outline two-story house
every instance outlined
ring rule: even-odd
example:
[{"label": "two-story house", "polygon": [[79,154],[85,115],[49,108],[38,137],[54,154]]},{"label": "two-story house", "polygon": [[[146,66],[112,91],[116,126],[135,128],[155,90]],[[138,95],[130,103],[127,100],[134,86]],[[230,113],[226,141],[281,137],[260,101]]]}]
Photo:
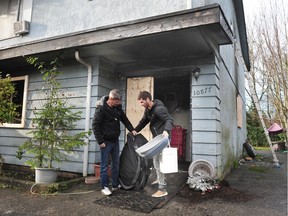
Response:
[{"label": "two-story house", "polygon": [[[27,138],[26,134],[31,128],[32,109],[40,108],[43,97],[40,93],[43,82],[40,75],[27,66],[24,57],[32,55],[48,61],[61,53],[63,75],[58,79],[69,96],[69,102],[82,111],[82,119],[77,126],[78,131],[90,130],[96,101],[114,88],[119,88],[124,96],[123,107],[135,127],[144,112],[136,99],[139,91],[146,90],[152,92],[155,98],[162,100],[174,118],[174,123],[187,130],[184,156],[186,161],[192,162],[198,159],[208,160],[214,167],[219,178],[225,175],[242,153],[242,145],[246,138],[245,86],[244,74],[250,67],[244,15],[242,0],[150,0],[126,1],[110,0],[103,1],[95,0],[52,0],[48,1],[36,0],[0,0],[0,71],[11,74],[17,84],[18,102],[21,106],[21,117],[12,124],[0,125],[0,152],[5,158],[6,163],[23,165],[26,160],[19,160],[15,157],[17,149]],[[83,173],[84,176],[93,173],[93,164],[100,161],[99,147],[92,134],[86,146],[76,150],[75,154],[69,156],[69,160],[60,165],[62,170]],[[120,139],[122,148],[126,140],[124,126]],[[148,132],[142,132],[148,136]]]}]

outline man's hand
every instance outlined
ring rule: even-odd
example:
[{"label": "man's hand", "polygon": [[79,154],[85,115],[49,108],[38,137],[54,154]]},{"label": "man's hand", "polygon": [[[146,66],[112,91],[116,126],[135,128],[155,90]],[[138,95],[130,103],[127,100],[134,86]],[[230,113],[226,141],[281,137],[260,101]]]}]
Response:
[{"label": "man's hand", "polygon": [[132,133],[135,137],[137,134],[138,133],[134,130],[133,129]]},{"label": "man's hand", "polygon": [[99,148],[103,148],[106,147],[105,143],[103,143],[99,145],[101,147]]},{"label": "man's hand", "polygon": [[170,137],[169,136],[169,135],[167,131],[163,131],[162,135],[166,138]]}]

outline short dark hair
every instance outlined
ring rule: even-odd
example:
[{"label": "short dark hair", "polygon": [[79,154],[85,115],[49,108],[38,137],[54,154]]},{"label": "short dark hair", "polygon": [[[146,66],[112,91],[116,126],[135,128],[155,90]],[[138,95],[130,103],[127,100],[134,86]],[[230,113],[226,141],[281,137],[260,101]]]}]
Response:
[{"label": "short dark hair", "polygon": [[114,89],[112,90],[111,90],[109,94],[109,98],[116,100],[121,100],[122,98],[120,91],[118,89]]},{"label": "short dark hair", "polygon": [[148,98],[151,100],[152,100],[152,97],[150,93],[146,91],[141,91],[138,96],[137,99],[138,100],[142,99],[145,100]]}]

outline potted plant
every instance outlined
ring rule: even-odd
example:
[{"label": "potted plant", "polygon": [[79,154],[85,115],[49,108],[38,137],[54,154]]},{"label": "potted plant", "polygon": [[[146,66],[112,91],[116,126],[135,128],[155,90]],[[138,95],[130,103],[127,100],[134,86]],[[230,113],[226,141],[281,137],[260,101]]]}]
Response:
[{"label": "potted plant", "polygon": [[[67,98],[61,90],[61,86],[56,77],[62,73],[58,69],[59,65],[58,58],[48,64],[44,62],[39,62],[38,58],[32,57],[26,58],[28,63],[36,67],[36,69],[40,71],[43,77],[45,84],[42,89],[46,96],[44,104],[42,108],[37,108],[33,109],[34,117],[32,120],[32,130],[27,133],[32,136],[21,145],[17,152],[17,156],[20,160],[24,153],[35,155],[25,163],[31,166],[31,168],[35,169],[35,179],[36,183],[52,183],[56,181],[57,177],[57,170],[53,166],[53,162],[60,163],[66,159],[67,153],[71,153],[76,148],[85,145],[84,138],[90,134],[90,132],[82,132],[75,134],[69,134],[69,131],[75,129],[77,121],[81,119],[80,115],[80,111],[76,112],[72,112],[73,106],[69,106],[67,103]],[[46,172],[50,172],[47,175]]]}]

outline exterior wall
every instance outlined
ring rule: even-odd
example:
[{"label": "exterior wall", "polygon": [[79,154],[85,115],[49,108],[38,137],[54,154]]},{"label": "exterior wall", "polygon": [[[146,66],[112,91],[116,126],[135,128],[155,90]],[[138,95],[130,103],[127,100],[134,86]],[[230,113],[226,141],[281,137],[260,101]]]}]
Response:
[{"label": "exterior wall", "polygon": [[[30,130],[27,129],[31,127],[31,119],[34,117],[33,110],[41,108],[43,101],[44,96],[41,89],[44,84],[40,75],[41,74],[31,71],[25,71],[29,76],[28,92],[28,96],[26,116],[25,126],[23,129],[7,128],[1,128],[0,133],[1,133],[0,138],[0,144],[1,142],[0,150],[5,158],[5,163],[22,164],[28,159],[24,157],[22,160],[19,160],[15,157],[18,147],[23,144],[28,135],[25,134]],[[76,87],[74,82],[71,81],[70,85],[66,92],[69,96],[69,103],[76,96],[75,91],[77,88],[77,97],[79,98],[81,90],[81,87]],[[77,75],[81,84],[82,81],[81,74],[76,74],[70,71],[70,78]],[[79,125],[77,129],[81,128],[82,122],[79,122]],[[67,78],[67,76],[63,75],[62,80],[63,82],[63,78]],[[66,88],[65,83],[63,83],[63,88]],[[5,148],[7,144],[7,149]],[[81,109],[81,107],[78,108]]]},{"label": "exterior wall", "polygon": [[216,3],[220,4],[222,9],[224,10],[225,16],[229,18],[232,5],[231,0],[180,0],[176,1],[172,0],[140,0],[136,1],[128,0],[121,1],[115,0],[105,0],[107,1],[91,0],[82,1],[74,0],[63,0],[59,1],[55,0],[51,0],[47,2],[40,0],[23,0],[22,10],[20,14],[20,20],[25,20],[30,22],[30,32],[22,37],[14,36],[0,41],[0,49],[22,44],[29,43],[35,41],[41,41],[79,32],[93,30],[125,22],[131,22],[136,20],[159,15],[207,5]]},{"label": "exterior wall", "polygon": [[[29,76],[28,97],[25,126],[23,129],[7,128],[1,128],[0,133],[0,152],[5,159],[5,163],[17,164],[22,165],[30,156],[25,156],[22,160],[18,160],[15,156],[19,146],[22,145],[25,140],[28,136],[27,133],[31,127],[31,121],[34,116],[33,111],[36,108],[41,108],[44,96],[41,90],[43,83],[41,75],[37,72],[26,71]],[[64,62],[62,69],[63,75],[59,76],[59,81],[65,94],[68,98],[68,103],[77,107],[77,111],[82,111],[82,119],[77,124],[75,131],[69,131],[72,133],[82,131],[84,131],[85,125],[85,112],[87,81],[87,69],[75,60],[70,62]],[[93,66],[93,80],[91,108],[91,118],[93,117],[96,99],[107,93],[108,89],[114,87],[115,80],[109,77],[108,69],[105,65],[99,68],[99,61],[98,56],[87,60]],[[83,168],[83,147],[76,149],[74,153],[68,156],[69,161],[61,163],[61,168],[63,170],[77,172],[81,173]],[[97,160],[97,153],[99,150],[95,144],[95,140],[94,136],[91,136],[91,142],[89,146],[89,164],[94,164]],[[88,169],[88,173],[93,173],[93,166],[91,165]],[[60,165],[54,164],[55,168]]]},{"label": "exterior wall", "polygon": [[191,106],[192,110],[192,132],[192,161],[199,159],[207,160],[213,164],[216,170],[221,170],[221,133],[220,110],[220,95],[219,76],[219,72],[214,64],[208,64],[200,66],[201,71],[200,76],[197,81],[192,77],[192,82],[191,94],[192,102]]},{"label": "exterior wall", "polygon": [[245,105],[245,92],[244,69],[242,65],[235,62],[238,57],[234,51],[234,45],[221,46],[218,54],[215,58],[215,64],[200,65],[201,72],[197,82],[193,76],[191,79],[191,128],[192,161],[199,159],[207,160],[213,164],[217,175],[220,178],[224,176],[238,159],[242,152],[242,145],[246,138],[246,115],[244,107],[242,110],[242,121],[244,123],[242,128],[237,127],[237,96],[238,90],[243,100],[243,105]]},{"label": "exterior wall", "polygon": [[[225,15],[234,34],[234,39],[233,44],[220,46],[220,56],[218,57],[220,74],[220,86],[222,87],[220,91],[221,99],[221,114],[222,136],[222,154],[226,156],[222,158],[223,171],[222,169],[223,176],[228,172],[229,172],[235,161],[238,161],[242,151],[242,145],[245,141],[247,135],[246,124],[245,95],[245,89],[244,64],[240,46],[240,39],[238,27],[234,9],[232,3],[228,1],[227,4],[223,4],[223,10],[225,10]],[[237,113],[237,95],[240,95],[243,105],[242,114]],[[242,117],[243,127],[237,127],[237,114]]]},{"label": "exterior wall", "polygon": [[0,131],[0,150],[1,154],[4,158],[4,162],[7,163],[15,164],[19,164],[23,165],[23,160],[18,160],[15,156],[19,146],[24,143],[24,139],[28,130],[26,129],[4,128],[1,128]]},{"label": "exterior wall", "polygon": [[[221,90],[220,89],[221,95],[221,115],[222,137],[222,147],[221,152],[226,156],[222,158],[222,163],[224,167],[229,164],[233,164],[236,155],[233,154],[234,149],[236,148],[237,140],[237,124],[236,101],[237,91],[233,83],[235,76],[234,68],[231,64],[231,62],[226,62],[220,61],[219,70],[220,70]],[[224,55],[228,53],[223,52]],[[229,53],[233,56],[233,53]],[[228,69],[226,64],[228,64]],[[222,168],[225,169],[225,167]],[[225,50],[228,51],[230,50]]]},{"label": "exterior wall", "polygon": [[[94,115],[96,102],[104,95],[108,95],[110,90],[114,88],[117,88],[117,78],[115,69],[115,65],[114,65],[110,62],[102,58],[99,58],[99,68],[95,70],[93,67],[93,77],[91,105],[91,110],[90,129],[92,130],[92,120]],[[88,173],[93,173],[93,164],[100,162],[101,157],[100,153],[100,149],[98,143],[97,143],[94,135],[92,131],[92,134],[90,137],[89,154],[89,162],[88,169],[89,169]]]},{"label": "exterior wall", "polygon": [[[66,0],[56,1],[58,0],[51,0],[48,2],[40,0],[33,0],[33,6],[31,20],[26,20],[31,22],[30,29],[30,33],[24,37],[16,37],[2,41],[0,41],[0,49],[3,47],[8,47],[16,44],[46,39],[88,30],[135,20],[172,12],[179,11],[186,9],[186,0],[175,1],[173,0],[140,0],[136,1],[126,0],[122,1],[114,0],[108,0],[104,1],[94,0],[90,1]],[[26,19],[27,15],[22,19]]]},{"label": "exterior wall", "polygon": [[[237,57],[237,53],[234,52],[234,45],[227,45],[221,47],[221,55],[222,59],[219,70],[221,71],[220,75],[221,85],[224,88],[221,88],[221,109],[222,139],[222,154],[226,156],[222,158],[223,169],[223,173],[228,173],[234,162],[238,160],[242,152],[242,145],[245,141],[247,132],[246,129],[246,122],[245,101],[245,91],[244,70],[243,65],[236,63],[242,60]],[[237,112],[237,98],[238,92],[241,97],[243,105],[242,114],[239,115]],[[243,127],[237,127],[237,114],[242,117]]]},{"label": "exterior wall", "polygon": [[[92,121],[94,114],[96,101],[100,99],[103,96],[108,95],[111,89],[118,88],[122,93],[123,98],[122,103],[123,110],[125,110],[126,102],[126,94],[125,96],[126,88],[126,79],[119,79],[117,75],[116,65],[109,61],[103,58],[99,58],[99,68],[93,69],[93,80],[91,110],[90,128],[92,129]],[[98,144],[92,131],[92,135],[90,136],[89,155],[89,162],[88,169],[89,169],[88,173],[93,173],[94,169],[93,165],[96,163],[100,163],[101,158],[100,149]],[[124,125],[120,122],[121,128],[121,133],[119,139],[120,149],[120,153],[124,146],[126,139],[126,130]]]},{"label": "exterior wall", "polygon": [[[5,163],[23,165],[32,155],[26,155],[20,160],[16,158],[16,153],[19,147],[28,137],[27,133],[31,127],[31,121],[34,116],[33,111],[34,110],[42,107],[44,95],[41,90],[43,84],[42,77],[38,72],[26,71],[29,76],[27,108],[25,126],[23,129],[7,128],[0,128],[0,152],[5,159]],[[71,131],[69,132],[74,133],[85,130],[85,109],[87,89],[87,68],[75,60],[68,62],[64,62],[62,69],[63,75],[59,76],[59,81],[65,94],[68,98],[68,103],[77,107],[77,111],[82,111],[82,119],[77,124],[75,131]],[[119,88],[123,94],[123,107],[125,110],[125,94],[126,82],[123,80],[117,83],[117,76],[114,64],[102,58],[96,57],[85,59],[85,61],[92,65],[93,70],[90,121],[90,130],[95,108],[96,101],[100,99],[103,95],[108,95],[109,91],[114,88]],[[68,156],[68,161],[58,164],[54,163],[54,167],[61,167],[61,170],[83,173],[83,162],[84,156],[83,147],[78,149],[75,149],[75,152]],[[100,151],[99,146],[95,139],[93,132],[90,138],[90,140],[88,159],[88,174],[94,173],[94,164],[101,161]],[[125,140],[125,128],[122,123],[122,131],[119,139],[120,143],[120,149],[123,148]]]},{"label": "exterior wall", "polygon": [[[219,47],[215,46],[211,40],[210,45],[213,50],[215,54],[215,64],[206,65],[202,65],[200,76],[197,82],[193,77],[191,81],[192,86],[191,91],[192,105],[191,103],[192,113],[192,132],[192,137],[191,141],[192,149],[192,161],[199,159],[206,159],[214,165],[217,176],[220,178],[229,172],[235,161],[237,161],[242,152],[242,144],[245,141],[247,132],[246,127],[245,94],[245,87],[244,68],[240,45],[239,33],[233,4],[231,1],[223,0],[219,2],[235,38],[232,45],[223,45]],[[243,107],[241,116],[243,124],[242,128],[237,127],[237,96],[238,92],[242,99]],[[200,3],[200,1],[192,1],[195,3]]]}]

